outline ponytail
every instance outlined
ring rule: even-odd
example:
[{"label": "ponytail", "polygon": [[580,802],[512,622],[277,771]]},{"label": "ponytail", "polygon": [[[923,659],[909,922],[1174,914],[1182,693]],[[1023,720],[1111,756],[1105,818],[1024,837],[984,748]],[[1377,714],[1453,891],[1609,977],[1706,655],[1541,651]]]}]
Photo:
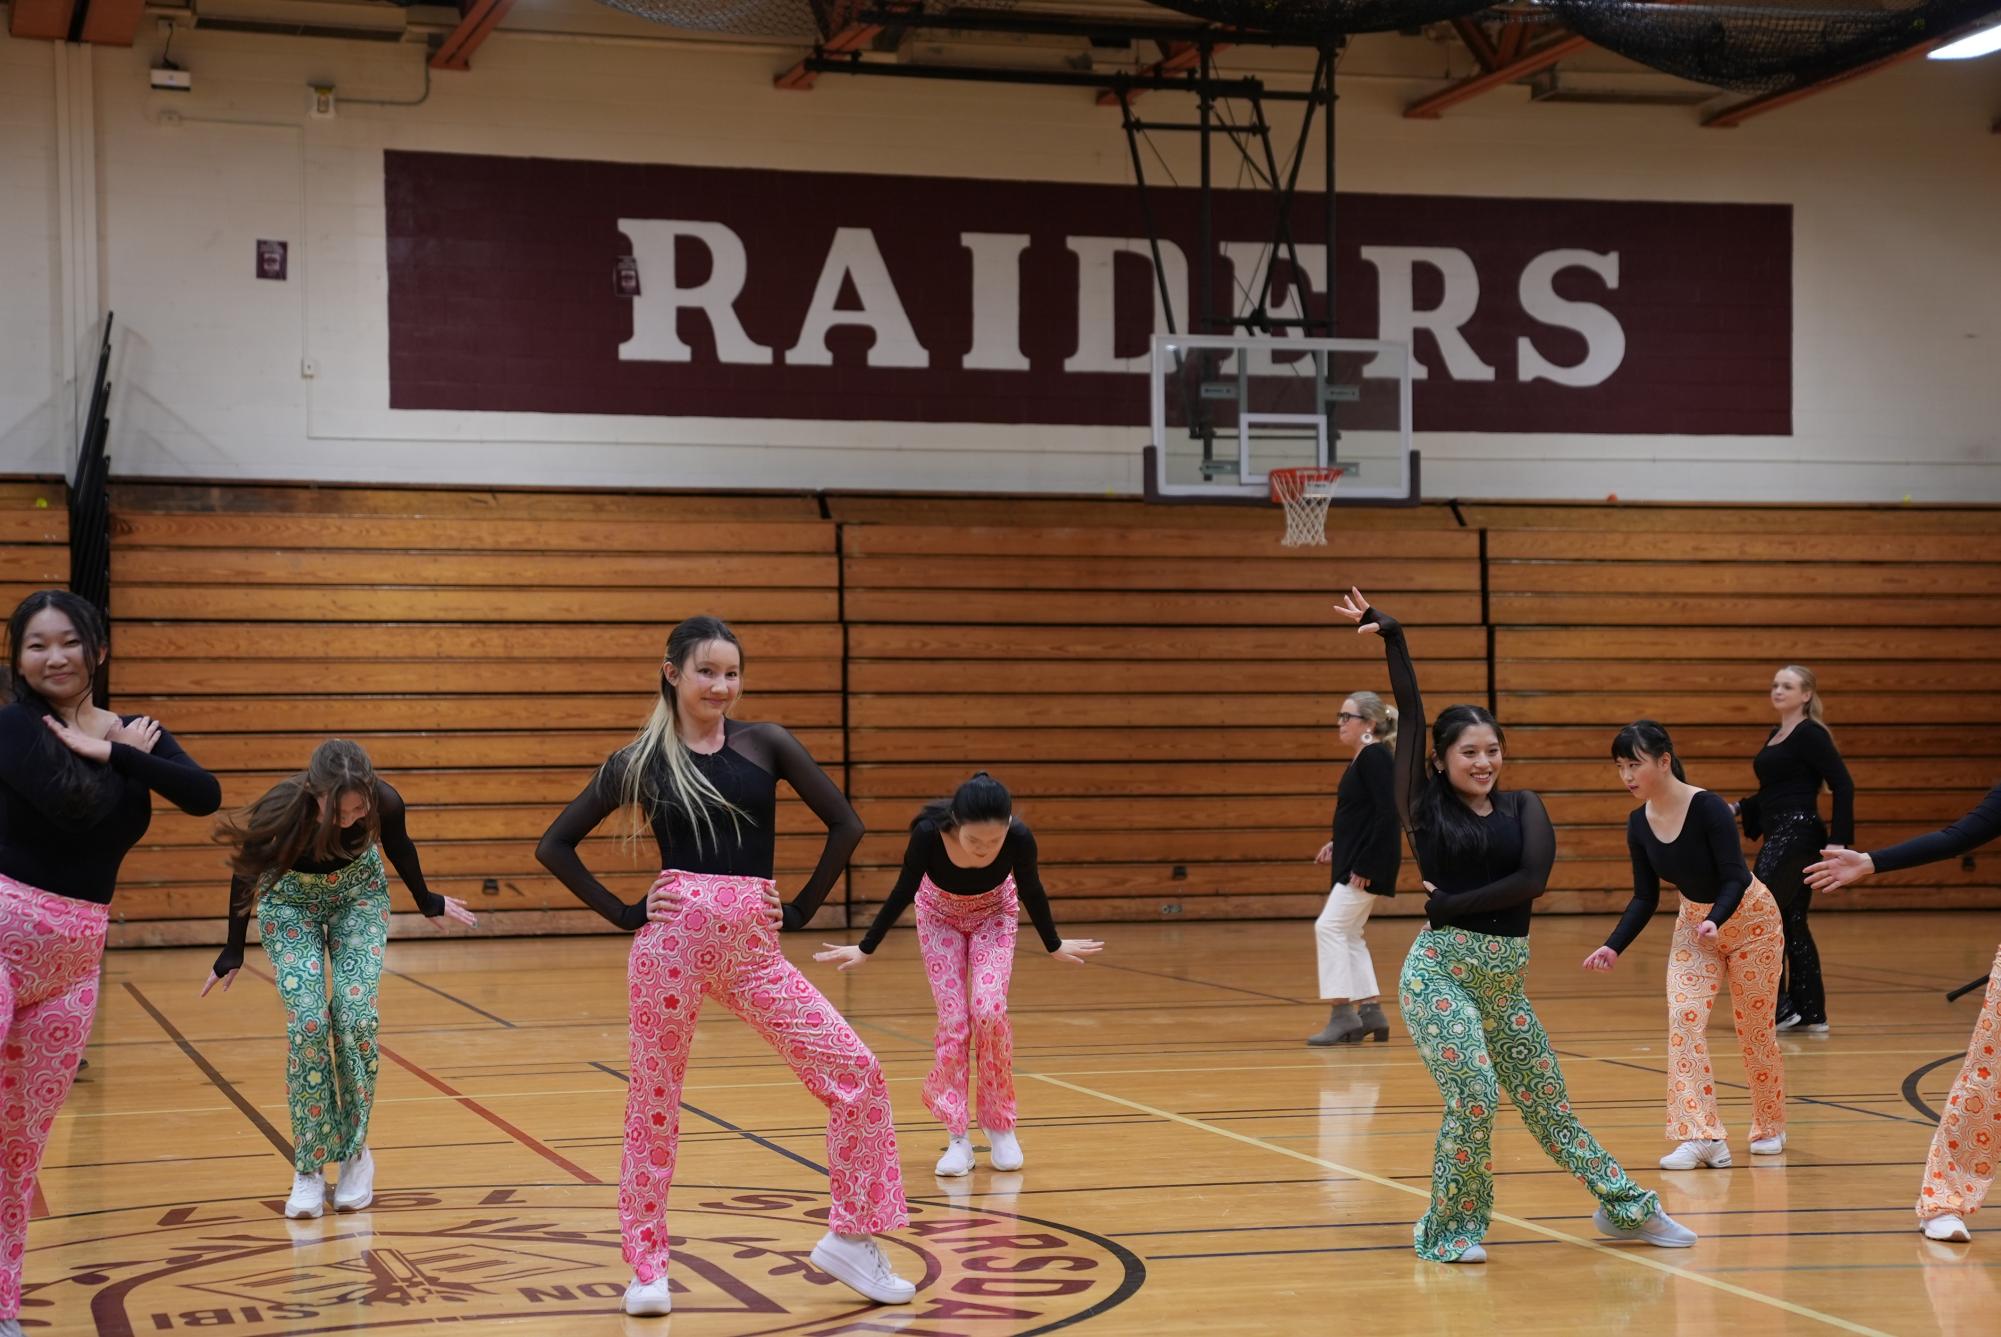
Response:
[{"label": "ponytail", "polygon": [[914,831],[921,823],[930,822],[942,832],[952,832],[962,826],[993,822],[1008,822],[1012,816],[1012,797],[1004,785],[985,771],[979,771],[963,782],[950,797],[932,800],[921,807],[911,824]]}]

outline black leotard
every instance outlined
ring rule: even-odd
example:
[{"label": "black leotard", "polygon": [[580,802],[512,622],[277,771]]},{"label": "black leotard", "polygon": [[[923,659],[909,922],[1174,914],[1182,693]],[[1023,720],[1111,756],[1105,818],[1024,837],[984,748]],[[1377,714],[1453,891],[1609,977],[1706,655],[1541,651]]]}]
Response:
[{"label": "black leotard", "polygon": [[[399,793],[388,782],[377,777],[375,798],[381,848],[410,892],[420,912],[430,919],[444,915],[444,897],[427,887],[416,847],[408,835],[406,806]],[[240,874],[232,877],[228,943],[215,962],[214,973],[219,976],[242,965],[256,889]],[[321,875],[338,871],[366,853],[366,846],[347,854],[324,860],[301,859],[292,865],[294,871]]]},{"label": "black leotard", "polygon": [[1432,831],[1412,825],[1412,814],[1430,778],[1430,729],[1401,625],[1372,607],[1363,620],[1379,625],[1400,718],[1396,757],[1396,804],[1424,879],[1437,888],[1426,901],[1427,918],[1433,928],[1459,928],[1488,935],[1518,937],[1528,934],[1532,902],[1545,891],[1555,858],[1555,833],[1541,799],[1532,791],[1495,791],[1490,814],[1475,817],[1486,829],[1486,849],[1478,856],[1447,854]]},{"label": "black leotard", "polygon": [[[0,708],[0,875],[55,894],[98,904],[111,903],[122,859],[150,828],[151,794],[156,792],[190,815],[207,816],[221,807],[220,783],[190,757],[164,727],[150,752],[113,741],[109,761],[101,764],[110,770],[90,812],[65,813],[51,783],[47,748],[64,746],[49,733],[44,713],[19,702]],[[120,717],[126,724],[139,717]]]},{"label": "black leotard", "polygon": [[1633,898],[1604,945],[1622,954],[1645,928],[1659,906],[1662,879],[1675,885],[1685,900],[1714,906],[1706,918],[1720,927],[1736,911],[1752,880],[1727,802],[1709,790],[1693,795],[1681,831],[1673,842],[1663,842],[1653,833],[1644,805],[1629,814],[1627,840],[1634,878]]},{"label": "black leotard", "polygon": [[923,879],[928,876],[938,890],[954,895],[980,895],[999,887],[1011,873],[1014,878],[1019,901],[1027,911],[1047,951],[1054,952],[1062,945],[1039,874],[1035,839],[1025,824],[1014,820],[993,862],[973,869],[953,864],[945,849],[942,835],[935,823],[925,819],[914,825],[898,879],[858,947],[871,954],[913,899]]},{"label": "black leotard", "polygon": [[[746,724],[727,719],[724,746],[713,754],[693,753],[695,764],[720,793],[745,815],[735,820],[725,810],[713,812],[713,838],[679,807],[666,806],[652,816],[651,827],[659,847],[661,869],[770,879],[773,875],[777,781],[784,779],[829,829],[815,872],[784,911],[784,928],[798,929],[813,917],[861,839],[864,825],[843,793],[788,731],[772,723]],[[645,899],[625,904],[588,871],[577,854],[577,846],[619,807],[619,786],[627,753],[615,753],[549,828],[537,846],[537,859],[609,923],[634,931],[646,924]]]}]

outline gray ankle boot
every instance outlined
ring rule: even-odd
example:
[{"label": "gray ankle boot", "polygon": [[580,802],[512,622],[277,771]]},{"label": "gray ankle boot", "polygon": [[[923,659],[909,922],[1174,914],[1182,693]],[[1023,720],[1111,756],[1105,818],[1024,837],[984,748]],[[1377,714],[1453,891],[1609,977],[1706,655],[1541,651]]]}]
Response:
[{"label": "gray ankle boot", "polygon": [[1389,1038],[1388,1021],[1378,1001],[1372,1001],[1359,1005],[1359,1021],[1364,1032],[1372,1039],[1378,1042],[1387,1042]]},{"label": "gray ankle boot", "polygon": [[1306,1044],[1313,1047],[1325,1047],[1358,1042],[1366,1026],[1352,1003],[1341,1003],[1333,1005],[1328,1023],[1320,1032],[1307,1039]]}]

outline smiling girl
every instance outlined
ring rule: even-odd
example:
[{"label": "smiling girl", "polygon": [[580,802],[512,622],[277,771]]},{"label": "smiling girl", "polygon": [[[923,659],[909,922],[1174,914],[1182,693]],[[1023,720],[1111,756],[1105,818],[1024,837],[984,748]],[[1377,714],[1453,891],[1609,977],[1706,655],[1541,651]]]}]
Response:
[{"label": "smiling girl", "polygon": [[[653,713],[634,741],[612,755],[545,833],[537,858],[584,902],[634,937],[629,960],[630,1071],[619,1202],[625,1260],[635,1269],[622,1306],[629,1315],[670,1313],[668,1194],[675,1172],[682,1087],[704,993],[730,1007],[775,1048],[828,1112],[826,1142],[831,1184],[830,1229],[810,1253],[813,1264],[877,1303],[908,1303],[916,1288],[896,1274],[874,1236],[906,1225],[907,1213],[887,1085],[878,1061],[839,1013],[779,950],[775,929],[802,927],[811,919],[863,835],[863,823],[840,790],[789,731],[773,723],[743,724],[728,717],[742,686],[743,653],[736,634],[718,618],[697,616],[677,625],[667,641]],[[579,844],[620,808],[633,814],[633,839],[650,830],[662,869],[643,900],[627,905],[590,873],[577,854]],[[813,874],[790,904],[781,904],[773,880],[777,786],[783,779],[827,826],[827,839]]]},{"label": "smiling girl", "polygon": [[967,1093],[971,1049],[978,1046],[978,1111],[994,1170],[1021,1169],[1012,1066],[1013,1036],[1007,1008],[1019,911],[1025,905],[1047,952],[1055,959],[1079,964],[1103,948],[1099,940],[1059,938],[1039,876],[1035,840],[1027,826],[1013,818],[1011,795],[999,781],[983,771],[963,782],[951,797],[926,804],[914,818],[899,878],[859,946],[828,944],[814,959],[849,970],[865,962],[906,907],[916,902],[919,943],[938,1013],[934,1042],[936,1060],[922,1090],[925,1107],[945,1125],[950,1141],[934,1172],[941,1177],[963,1177],[973,1166]]},{"label": "smiling girl", "polygon": [[96,607],[66,591],[44,590],[23,599],[8,622],[13,701],[0,710],[0,1087],[9,1097],[0,1101],[0,1333],[20,1332],[21,1270],[38,1170],[54,1120],[68,1095],[92,1027],[110,904],[123,857],[149,830],[154,793],[193,816],[211,815],[221,804],[220,786],[159,723],[142,716],[124,717],[93,704],[94,686],[109,654],[105,628]]},{"label": "smiling girl", "polygon": [[1493,1201],[1492,1136],[1500,1094],[1505,1090],[1545,1152],[1586,1186],[1601,1203],[1593,1222],[1604,1236],[1686,1248],[1697,1236],[1665,1214],[1657,1194],[1638,1185],[1576,1119],[1553,1048],[1524,991],[1531,906],[1545,888],[1556,856],[1554,832],[1541,799],[1531,791],[1502,791],[1497,786],[1505,761],[1503,733],[1490,711],[1474,705],[1450,705],[1428,730],[1416,674],[1400,624],[1353,591],[1335,611],[1383,640],[1400,719],[1396,761],[1396,804],[1424,878],[1428,927],[1416,936],[1399,980],[1404,1021],[1446,1103],[1435,1154],[1430,1207],[1413,1229],[1418,1256],[1443,1263],[1483,1263]]}]

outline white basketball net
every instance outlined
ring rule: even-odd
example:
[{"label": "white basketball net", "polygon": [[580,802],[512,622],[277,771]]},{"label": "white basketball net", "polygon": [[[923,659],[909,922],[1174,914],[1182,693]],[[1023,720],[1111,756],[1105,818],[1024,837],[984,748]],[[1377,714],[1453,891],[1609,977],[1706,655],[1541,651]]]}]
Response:
[{"label": "white basketball net", "polygon": [[1336,467],[1308,467],[1272,470],[1269,475],[1271,495],[1284,506],[1286,526],[1282,546],[1326,546],[1325,526],[1330,504],[1343,471]]}]

